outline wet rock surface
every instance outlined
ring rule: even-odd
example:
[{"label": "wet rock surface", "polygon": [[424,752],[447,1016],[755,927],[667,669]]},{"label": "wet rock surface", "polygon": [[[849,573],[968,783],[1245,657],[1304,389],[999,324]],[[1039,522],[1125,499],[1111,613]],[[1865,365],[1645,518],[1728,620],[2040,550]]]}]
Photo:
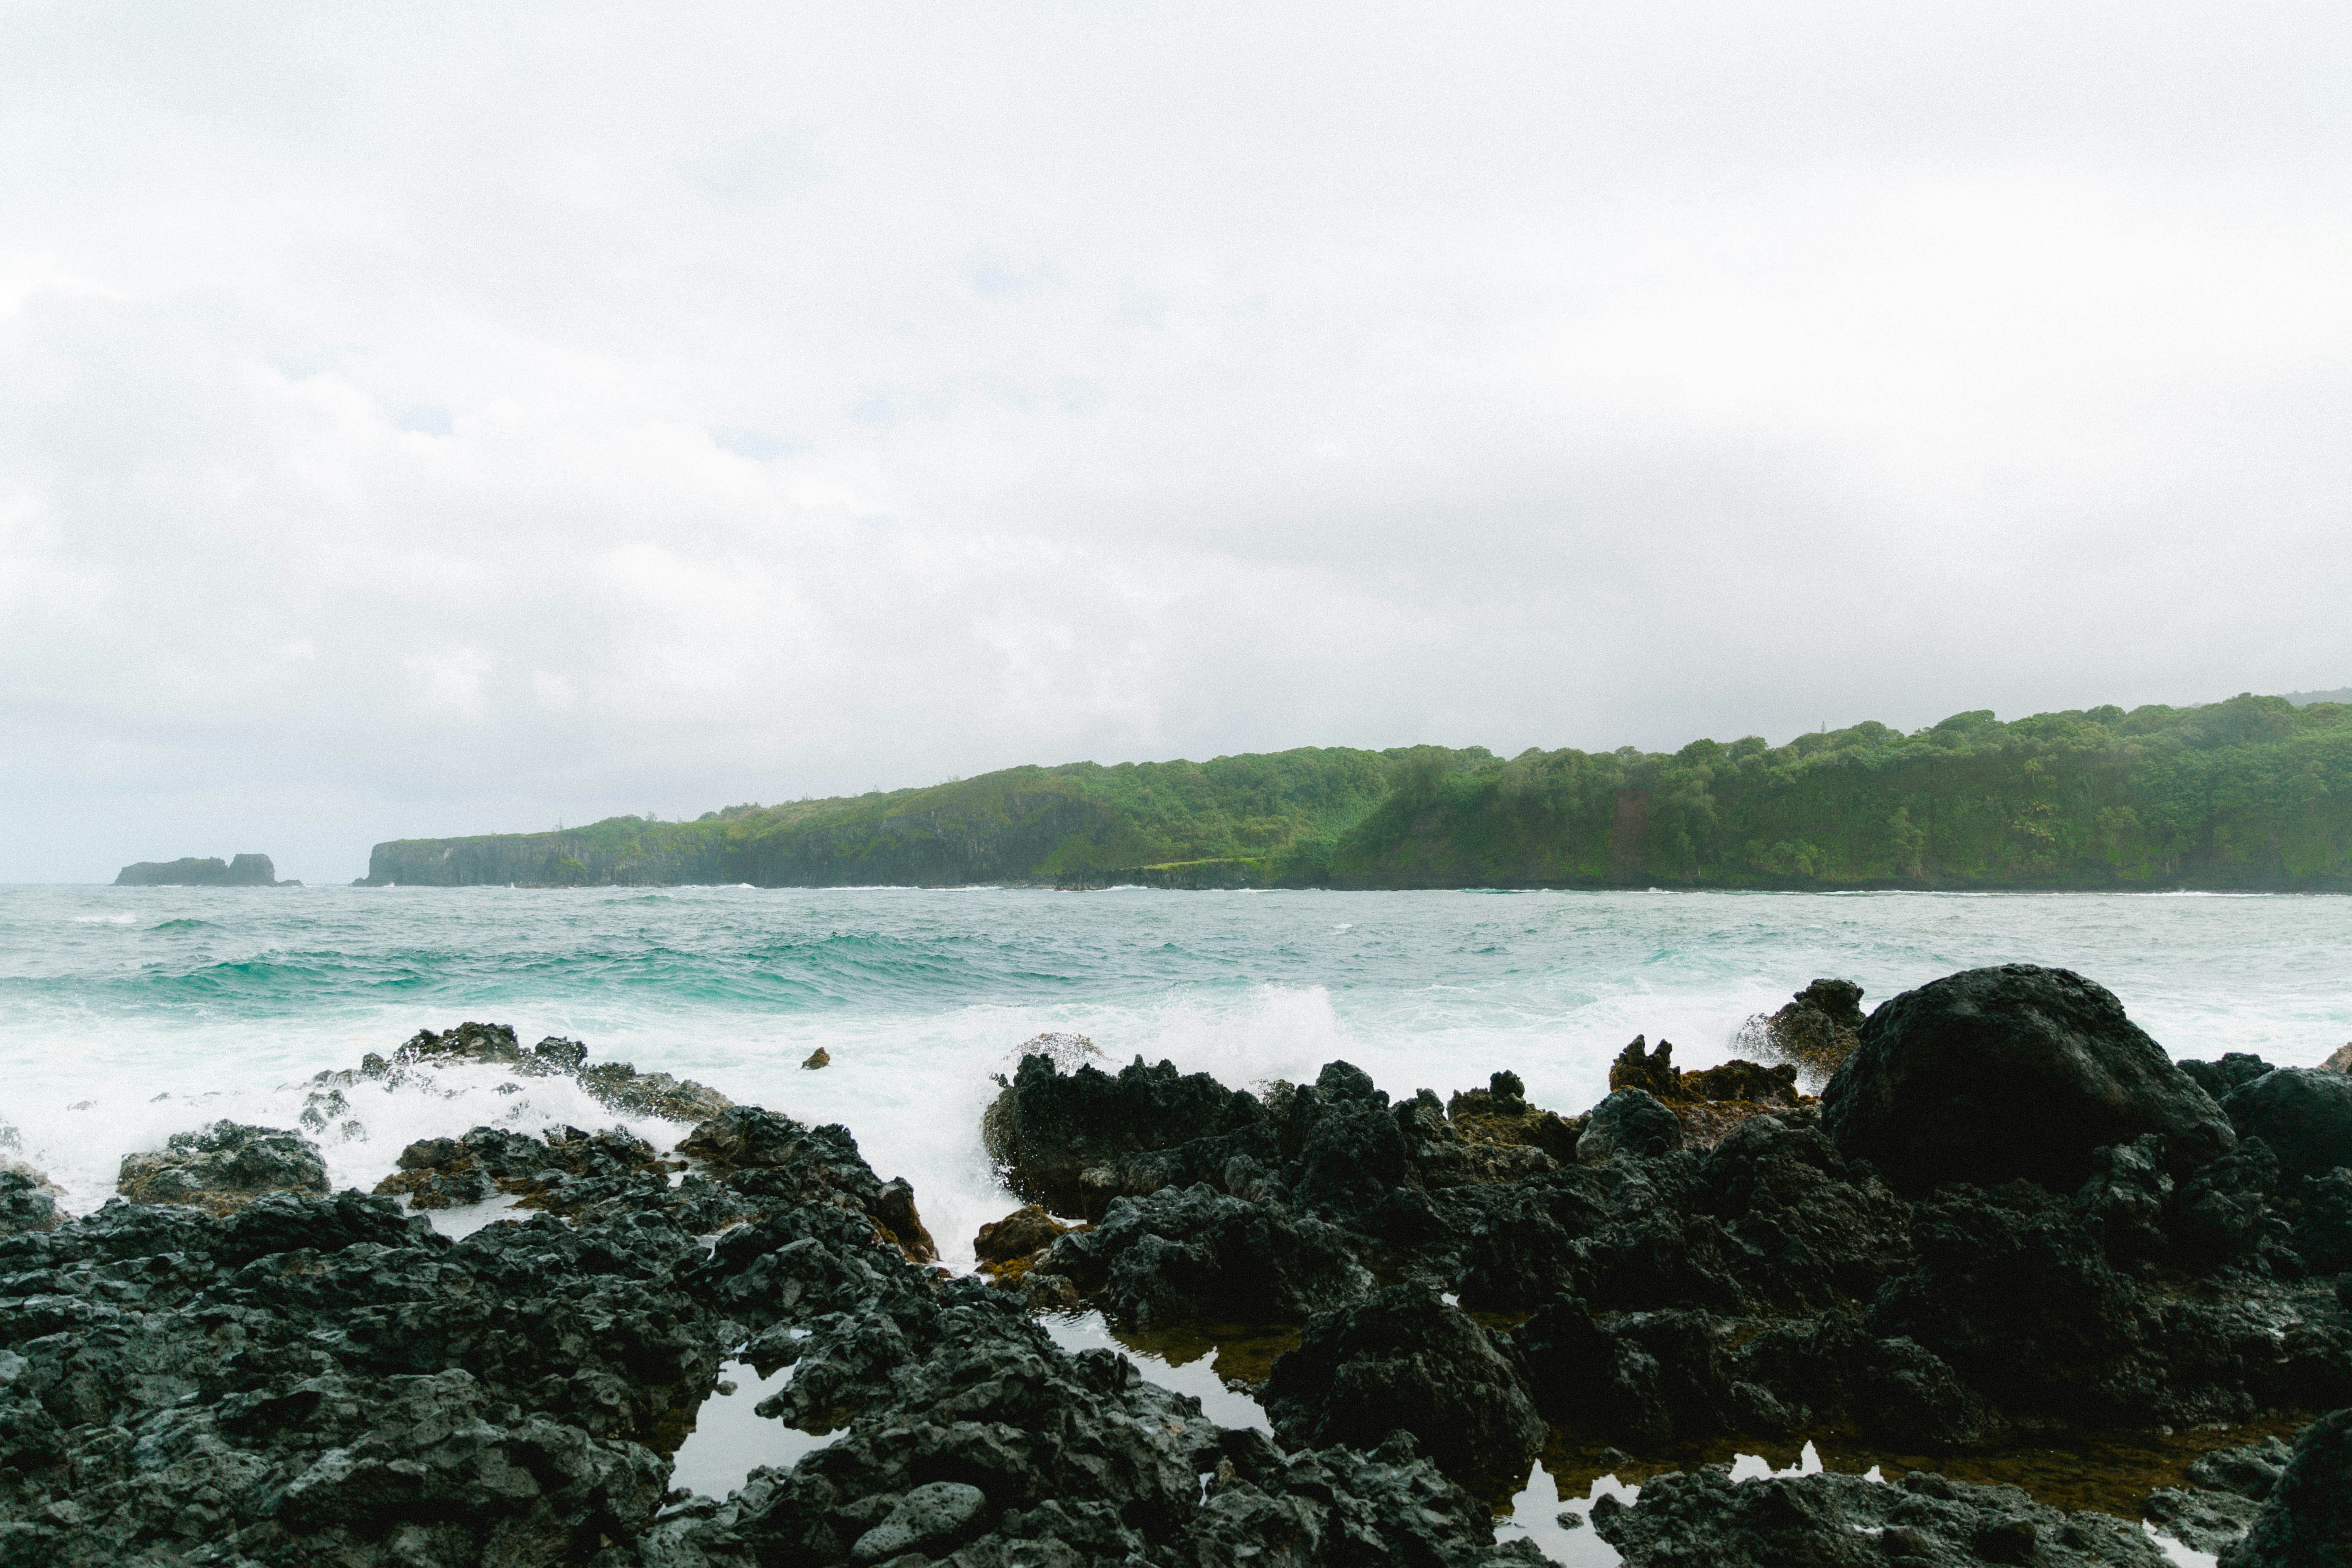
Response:
[{"label": "wet rock surface", "polygon": [[[1631,1563],[2155,1563],[2138,1527],[1917,1472],[1889,1487],[1834,1475],[1734,1484],[1701,1464],[1740,1443],[1848,1433],[1902,1455],[2062,1449],[2084,1433],[2263,1422],[2352,1404],[2352,1309],[2332,1271],[2352,1241],[2352,1170],[2291,1173],[2265,1140],[2146,1130],[2092,1148],[2052,1183],[1989,1169],[1916,1189],[1833,1137],[1818,1105],[1776,1100],[1706,1141],[1667,1138],[1656,1095],[1621,1088],[1617,1113],[1568,1119],[1529,1105],[1517,1079],[1393,1100],[1347,1062],[1252,1095],[1164,1066],[1105,1071],[1027,1058],[990,1115],[1025,1180],[1079,1200],[1016,1209],[979,1238],[992,1279],[941,1271],[908,1184],[877,1176],[846,1129],[723,1105],[668,1150],[624,1130],[475,1131],[411,1145],[381,1194],[266,1192],[227,1210],[134,1202],[0,1238],[0,1563],[708,1565],[1454,1564],[1537,1561],[1532,1543],[1496,1546],[1488,1505],[1521,1484],[1538,1447],[1644,1455],[1640,1502],[1591,1516]],[[2345,1427],[2323,1420],[2295,1444],[2220,1450],[2147,1493],[2147,1517],[2236,1563],[2307,1561],[2341,1526]],[[1118,1323],[1213,1336],[1222,1324],[1296,1325],[1299,1341],[1257,1388],[1277,1436],[1223,1429],[1112,1352],[1060,1350],[1034,1314],[1082,1298]],[[671,1491],[669,1459],[728,1362],[774,1381],[755,1413],[828,1441],[719,1499]],[[576,1075],[585,1051],[479,1027],[435,1037],[383,1074],[461,1060]],[[501,1197],[530,1205],[453,1242],[411,1209]]]},{"label": "wet rock surface", "polygon": [[1308,1319],[1298,1349],[1278,1359],[1263,1395],[1277,1437],[1292,1447],[1376,1447],[1393,1431],[1406,1431],[1450,1475],[1473,1485],[1517,1484],[1544,1443],[1546,1428],[1514,1363],[1483,1327],[1423,1288],[1402,1285],[1367,1301]]},{"label": "wet rock surface", "polygon": [[1025,1269],[1072,1227],[1055,1219],[1040,1205],[1027,1205],[1000,1220],[981,1226],[974,1239],[974,1252],[977,1265],[983,1273],[995,1274]]},{"label": "wet rock surface", "polygon": [[[1852,1082],[1872,1073],[1914,1095],[1990,1031],[2001,1034],[1958,1091],[1964,1117],[1930,1103],[1862,1135],[1850,1090],[1843,1142],[1822,1103],[1790,1092],[1786,1072],[1737,1065],[1708,1086],[1772,1099],[1704,1141],[1645,1082],[1687,1097],[1696,1078],[1644,1040],[1620,1058],[1612,1095],[1583,1118],[1572,1163],[1518,1144],[1519,1167],[1486,1161],[1473,1128],[1521,1114],[1525,1092],[1507,1072],[1442,1102],[1433,1090],[1393,1101],[1346,1062],[1238,1108],[1208,1083],[1190,1088],[1220,1127],[1149,1152],[1153,1189],[1108,1199],[1095,1229],[1058,1238],[1039,1267],[1130,1327],[1299,1322],[1303,1338],[1261,1392],[1287,1441],[1375,1444],[1385,1421],[1468,1476],[1483,1462],[1453,1447],[1478,1421],[1429,1416],[1478,1381],[1346,1326],[1398,1300],[1454,1296],[1515,1376],[1518,1391],[1561,1441],[1664,1457],[1837,1432],[1889,1453],[1990,1455],[2031,1446],[2041,1452],[2104,1432],[2220,1427],[2352,1403],[2352,1297],[2336,1281],[2352,1262],[2352,1169],[2296,1176],[2257,1133],[2240,1138],[2200,1081],[2253,1083],[2272,1071],[2257,1061],[2174,1066],[2102,990],[2064,973],[2013,966],[1924,988],[1882,1008]],[[2227,1542],[2252,1515],[2246,1495],[2192,1479],[2147,1505],[2206,1542]],[[2041,1151],[2044,1112],[2009,1100],[2046,1091],[2110,1137]],[[1970,1548],[1958,1535],[1934,1548],[1950,1562]],[[1053,1068],[1024,1067],[1042,1087]]]},{"label": "wet rock surface", "polygon": [[[404,1197],[415,1210],[446,1208],[482,1202],[502,1193],[515,1199],[517,1207],[572,1215],[599,1205],[658,1196],[667,1191],[672,1173],[686,1170],[686,1162],[661,1160],[651,1144],[618,1128],[593,1132],[562,1125],[536,1137],[480,1126],[456,1139],[432,1139],[412,1143],[399,1157],[399,1169],[374,1187],[376,1194]],[[740,1217],[732,1212],[713,1218]]]},{"label": "wet rock surface", "polygon": [[1864,989],[1853,982],[1833,978],[1818,978],[1794,995],[1790,1003],[1770,1015],[1755,1015],[1741,1029],[1738,1042],[1743,1054],[1793,1066],[1805,1082],[1817,1086],[1826,1081],[1857,1046],[1864,1016],[1860,1005]]},{"label": "wet rock surface", "polygon": [[1058,1214],[1097,1218],[1112,1196],[1146,1194],[1176,1181],[1182,1163],[1151,1158],[1195,1142],[1231,1137],[1234,1152],[1265,1152],[1265,1108],[1254,1096],[1227,1089],[1205,1074],[1181,1075],[1170,1062],[1148,1067],[1140,1058],[1111,1075],[1087,1062],[1064,1074],[1049,1054],[1026,1055],[1013,1077],[987,1111],[982,1127],[987,1145],[1014,1191]]},{"label": "wet rock surface", "polygon": [[436,1069],[469,1065],[499,1066],[523,1077],[560,1076],[571,1079],[603,1106],[618,1114],[656,1118],[689,1124],[698,1123],[724,1110],[732,1101],[710,1087],[660,1072],[641,1073],[629,1063],[589,1063],[587,1045],[565,1037],[549,1037],[526,1048],[511,1026],[468,1021],[441,1032],[422,1029],[387,1057],[369,1052],[358,1069],[318,1073],[306,1123],[318,1131],[347,1108],[341,1094],[369,1081],[392,1086],[430,1081]]},{"label": "wet rock surface", "polygon": [[[1444,1130],[1468,1148],[1465,1155],[1465,1180],[1478,1179],[1466,1168],[1503,1149],[1529,1148],[1542,1152],[1556,1164],[1572,1163],[1577,1141],[1583,1130],[1582,1118],[1564,1118],[1557,1112],[1531,1106],[1525,1100],[1523,1083],[1514,1072],[1499,1071],[1491,1076],[1488,1089],[1460,1091],[1447,1100],[1444,1113]],[[1430,1136],[1444,1137],[1433,1128]]]},{"label": "wet rock surface", "polygon": [[1082,1293],[1100,1293],[1099,1306],[1123,1321],[1144,1328],[1205,1320],[1241,1323],[1299,1321],[1318,1310],[1360,1300],[1372,1293],[1372,1279],[1335,1228],[1308,1215],[1296,1214],[1282,1205],[1248,1202],[1202,1184],[1186,1189],[1165,1188],[1144,1198],[1117,1198],[1100,1225],[1060,1237],[1042,1263],[1044,1271],[1070,1279]]},{"label": "wet rock surface", "polygon": [[1622,1155],[1636,1159],[1654,1157],[1680,1148],[1684,1141],[1681,1123],[1671,1110],[1650,1092],[1638,1087],[1617,1089],[1591,1112],[1577,1147],[1577,1159],[1585,1163],[1601,1163]]},{"label": "wet rock surface", "polygon": [[865,1216],[881,1238],[897,1247],[911,1262],[927,1263],[938,1258],[937,1247],[920,1218],[910,1185],[901,1179],[879,1181],[859,1154],[854,1136],[839,1123],[811,1127],[759,1107],[731,1106],[694,1129],[677,1144],[676,1152],[703,1163],[728,1190],[744,1201],[766,1206],[823,1204]]},{"label": "wet rock surface", "polygon": [[2352,1561],[2352,1409],[2342,1409],[2314,1423],[2298,1434],[2284,1467],[2271,1484],[2242,1540],[2221,1552],[2221,1568],[2323,1568]]},{"label": "wet rock surface", "polygon": [[2337,1167],[2352,1167],[2352,1075],[2313,1068],[2280,1068],[2250,1079],[2224,1095],[2220,1106],[2241,1137],[2260,1138],[2276,1156],[2282,1172],[2290,1178],[2320,1176]]},{"label": "wet rock surface", "polygon": [[58,1190],[40,1171],[0,1155],[0,1237],[53,1228],[62,1220],[57,1205]]},{"label": "wet rock surface", "polygon": [[187,1205],[217,1214],[231,1212],[270,1192],[325,1193],[328,1186],[323,1162],[316,1146],[297,1132],[221,1121],[195,1131],[172,1134],[163,1149],[125,1156],[116,1185],[121,1195],[138,1203]]},{"label": "wet rock surface", "polygon": [[2067,1513],[2038,1504],[2017,1488],[1968,1486],[1930,1472],[1915,1472],[1890,1485],[1837,1473],[1733,1482],[1721,1471],[1703,1471],[1654,1477],[1632,1508],[1604,1497],[1591,1513],[1596,1531],[1622,1553],[1628,1568],[1762,1568],[1901,1563],[1953,1567],[1988,1563],[2037,1564],[2046,1568],[2161,1568],[2168,1560],[2133,1523],[2096,1513]]},{"label": "wet rock surface", "polygon": [[2230,1151],[2236,1134],[2212,1099],[2129,1018],[2114,994],[2071,971],[2012,963],[1953,974],[1894,998],[1872,1014],[1860,1031],[1860,1043],[1822,1091],[1823,1127],[1848,1159],[1868,1159],[1897,1189],[1918,1194],[1948,1180],[1988,1185],[2020,1178],[2069,1191],[2092,1173],[2092,1151],[2157,1132],[2175,1163],[2194,1167]]},{"label": "wet rock surface", "polygon": [[[1608,1080],[1612,1092],[1639,1091],[1664,1106],[1678,1124],[1675,1142],[1702,1148],[1713,1145],[1746,1119],[1804,1103],[1797,1089],[1800,1068],[1790,1061],[1769,1067],[1740,1058],[1701,1070],[1682,1070],[1672,1065],[1672,1043],[1662,1040],[1654,1049],[1647,1047],[1646,1037],[1636,1037],[1612,1064]],[[1591,1159],[1606,1159],[1602,1143],[1597,1141]]]},{"label": "wet rock surface", "polygon": [[[618,1173],[607,1193],[448,1239],[389,1195],[269,1193],[230,1213],[120,1202],[51,1229],[0,1238],[0,1546],[7,1562],[51,1564],[541,1564],[959,1563],[1528,1562],[1525,1550],[1496,1548],[1486,1510],[1400,1436],[1374,1451],[1278,1450],[1255,1433],[1219,1431],[1192,1399],[1144,1383],[1122,1356],[1062,1352],[1005,1292],[917,1268],[868,1212],[891,1199],[846,1137],[742,1107],[688,1138],[703,1170],[675,1185],[640,1179],[642,1146],[604,1133],[438,1139],[415,1146],[407,1170],[446,1182],[473,1172],[563,1188]],[[762,1415],[842,1436],[788,1470],[758,1470],[727,1500],[668,1494],[669,1454],[738,1344],[763,1374],[793,1372]],[[747,1217],[703,1241],[711,1196]]]},{"label": "wet rock surface", "polygon": [[2292,1459],[2292,1450],[2275,1436],[2253,1445],[2209,1452],[2187,1467],[2189,1486],[2157,1489],[2143,1504],[2143,1515],[2163,1531],[2193,1549],[2211,1553],[2225,1551],[2242,1536]]}]

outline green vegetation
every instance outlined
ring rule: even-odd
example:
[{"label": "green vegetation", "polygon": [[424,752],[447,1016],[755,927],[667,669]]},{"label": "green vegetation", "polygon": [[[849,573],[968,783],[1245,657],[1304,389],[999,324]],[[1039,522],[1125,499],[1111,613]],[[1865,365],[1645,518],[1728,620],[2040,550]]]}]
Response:
[{"label": "green vegetation", "polygon": [[1532,752],[1505,761],[1482,749],[1310,750],[1185,763],[1024,767],[926,789],[712,813],[691,824],[620,817],[567,832],[379,844],[370,881],[555,885],[706,882],[813,886],[1015,882],[1225,886],[2162,889],[2352,890],[2352,706],[2244,696],[2200,708],[2093,709],[1999,722],[1990,711],[1966,712],[1909,735],[1873,722],[1769,746],[1760,739],[1695,742],[1675,753]]}]

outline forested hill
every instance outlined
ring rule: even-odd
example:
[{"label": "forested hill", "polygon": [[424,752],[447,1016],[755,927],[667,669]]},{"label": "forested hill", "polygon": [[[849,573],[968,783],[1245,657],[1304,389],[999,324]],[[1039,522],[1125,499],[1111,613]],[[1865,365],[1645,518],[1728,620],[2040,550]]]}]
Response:
[{"label": "forested hill", "polygon": [[1909,734],[1874,722],[1801,737],[1787,745],[1697,741],[1673,753],[1529,751],[1507,761],[1481,749],[1306,750],[1185,763],[1018,768],[925,789],[715,812],[689,824],[621,817],[563,832],[381,843],[371,858],[369,883],[572,885],[745,882],[771,886],[1010,883],[1374,888],[1645,886],[1774,889],[2191,889],[2352,891],[2352,706],[2244,696],[2199,708],[2098,708],[1999,722],[1990,711],[1963,713]]}]

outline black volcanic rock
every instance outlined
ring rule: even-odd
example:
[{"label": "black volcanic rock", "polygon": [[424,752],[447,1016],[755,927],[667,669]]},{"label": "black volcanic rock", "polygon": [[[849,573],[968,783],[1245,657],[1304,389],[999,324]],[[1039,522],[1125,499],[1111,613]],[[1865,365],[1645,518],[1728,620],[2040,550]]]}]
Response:
[{"label": "black volcanic rock", "polygon": [[580,1041],[549,1036],[530,1047],[522,1047],[512,1026],[467,1021],[442,1032],[422,1029],[386,1058],[371,1053],[358,1072],[321,1072],[312,1080],[323,1087],[312,1096],[323,1116],[331,1086],[352,1087],[359,1079],[383,1079],[394,1086],[440,1068],[470,1064],[503,1067],[523,1077],[562,1076],[572,1078],[583,1090],[611,1111],[698,1124],[726,1110],[732,1101],[709,1086],[660,1072],[641,1072],[629,1062],[587,1063],[588,1047]]},{"label": "black volcanic rock", "polygon": [[1320,1311],[1361,1301],[1374,1291],[1371,1276],[1355,1260],[1341,1232],[1309,1215],[1294,1215],[1282,1205],[1247,1202],[1202,1184],[1186,1189],[1168,1188],[1142,1198],[1119,1197],[1096,1227],[1061,1235],[1040,1268],[1071,1279],[1082,1291],[1102,1292],[1098,1305],[1114,1319],[1145,1328],[1201,1320],[1235,1323],[1298,1321]]},{"label": "black volcanic rock", "polygon": [[243,1125],[224,1120],[199,1130],[172,1134],[162,1150],[126,1155],[121,1163],[116,1190],[138,1203],[197,1205],[215,1213],[227,1213],[270,1191],[325,1194],[328,1185],[323,1163],[316,1144],[290,1131]]},{"label": "black volcanic rock", "polygon": [[1060,1215],[1094,1216],[1118,1188],[1097,1183],[1092,1214],[1085,1173],[1132,1157],[1263,1125],[1265,1110],[1253,1095],[1227,1089],[1206,1074],[1182,1075],[1168,1061],[1149,1067],[1139,1058],[1113,1076],[1087,1064],[1064,1075],[1047,1055],[1028,1055],[982,1119],[985,1143],[1017,1194]]},{"label": "black volcanic rock", "polygon": [[2336,1568],[2352,1561],[2352,1407],[2327,1415],[2298,1433],[2285,1466],[2241,1542],[2221,1554],[2219,1568]]},{"label": "black volcanic rock", "polygon": [[1276,1360],[1263,1394],[1278,1438],[1293,1448],[1342,1444],[1361,1449],[1378,1447],[1392,1431],[1406,1430],[1447,1474],[1470,1484],[1518,1484],[1545,1440],[1545,1426],[1515,1368],[1485,1328],[1425,1289],[1399,1285],[1354,1308],[1320,1314],[1307,1321],[1299,1347]]},{"label": "black volcanic rock", "polygon": [[1859,984],[1837,978],[1816,978],[1772,1016],[1756,1015],[1740,1030],[1740,1046],[1755,1054],[1797,1067],[1809,1083],[1825,1081],[1854,1049],[1864,1017],[1859,1004],[1864,992]]},{"label": "black volcanic rock", "polygon": [[189,886],[239,887],[300,886],[299,882],[278,882],[270,856],[259,854],[240,854],[226,864],[217,858],[185,858],[171,862],[138,862],[121,868],[115,881],[115,886]]},{"label": "black volcanic rock", "polygon": [[[735,1107],[687,1141],[700,1168],[669,1185],[671,1163],[627,1134],[478,1132],[415,1144],[404,1164],[422,1188],[475,1174],[549,1198],[546,1210],[450,1240],[387,1197],[267,1192],[230,1215],[121,1202],[43,1231],[0,1237],[0,1562],[55,1568],[502,1564],[616,1568],[829,1567],[952,1560],[973,1568],[1136,1563],[1162,1567],[1281,1562],[1326,1568],[1392,1562],[1444,1568],[1538,1562],[1527,1545],[1496,1546],[1489,1513],[1399,1434],[1373,1448],[1282,1452],[1255,1432],[1219,1432],[1193,1399],[1149,1384],[1116,1352],[1065,1352],[1008,1293],[911,1263],[898,1243],[913,1228],[911,1192],[877,1178],[845,1131]],[[758,1468],[725,1500],[670,1492],[671,1457],[730,1355],[792,1378],[754,1414],[838,1437],[787,1469]]]},{"label": "black volcanic rock", "polygon": [[2273,1152],[2284,1174],[2291,1179],[2321,1175],[2336,1167],[2352,1167],[2352,1075],[2317,1068],[2280,1068],[2243,1083],[2223,1098],[2221,1107],[2242,1137],[2260,1137]]},{"label": "black volcanic rock", "polygon": [[2352,1268],[2352,1172],[2339,1167],[2321,1177],[2306,1177],[2302,1184],[2294,1232],[2294,1247],[2308,1269],[2329,1275]]},{"label": "black volcanic rock", "polygon": [[410,1144],[399,1157],[397,1171],[374,1187],[379,1195],[405,1195],[414,1209],[442,1208],[483,1201],[499,1192],[516,1197],[518,1207],[570,1215],[617,1199],[667,1194],[673,1172],[684,1169],[683,1162],[660,1160],[652,1145],[617,1127],[592,1133],[572,1127],[553,1127],[537,1138],[488,1127],[476,1127],[459,1139],[435,1138]]},{"label": "black volcanic rock", "polygon": [[2287,1446],[2273,1436],[2251,1446],[2210,1452],[2191,1462],[2187,1470],[2188,1487],[2158,1489],[2143,1501],[2142,1513],[2158,1528],[2194,1550],[2213,1553],[2225,1552],[2242,1537],[2294,1456]]},{"label": "black volcanic rock", "polygon": [[1641,1157],[1654,1156],[1680,1147],[1683,1140],[1681,1124],[1670,1110],[1651,1093],[1637,1087],[1615,1089],[1591,1111],[1575,1150],[1578,1161],[1588,1163],[1602,1163],[1621,1154]]},{"label": "black volcanic rock", "polygon": [[1953,1568],[1999,1563],[2034,1564],[2038,1568],[2163,1568],[2168,1560],[2132,1522],[2092,1512],[2066,1513],[2037,1503],[2014,1487],[1975,1487],[1920,1470],[1889,1485],[1832,1472],[1733,1483],[1722,1468],[1654,1477],[1631,1508],[1607,1497],[1596,1501],[1591,1517],[1598,1534],[1622,1552],[1627,1568],[1858,1568],[1895,1562]]},{"label": "black volcanic rock", "polygon": [[2257,1056],[2246,1053],[2227,1053],[2216,1061],[2184,1059],[2177,1064],[2218,1102],[2231,1091],[2274,1069],[2273,1065]]},{"label": "black volcanic rock", "polygon": [[53,1229],[61,1220],[55,1202],[56,1191],[43,1174],[28,1167],[0,1159],[0,1237],[24,1232]]},{"label": "black volcanic rock", "polygon": [[827,1204],[866,1216],[882,1237],[898,1247],[911,1262],[931,1262],[939,1257],[936,1245],[918,1213],[910,1186],[902,1177],[885,1184],[876,1177],[860,1154],[854,1136],[839,1123],[812,1127],[759,1107],[733,1106],[696,1127],[676,1146],[678,1153],[704,1161],[734,1191],[750,1200],[800,1204]]},{"label": "black volcanic rock", "polygon": [[2013,964],[1958,973],[1897,996],[1878,1008],[1862,1027],[1860,1044],[1822,1091],[1822,1125],[1845,1158],[1869,1160],[1897,1189],[1916,1194],[1950,1180],[1990,1185],[2021,1177],[2070,1193],[2093,1173],[2092,1151],[2153,1132],[2164,1135],[2168,1157],[2176,1166],[2191,1167],[2229,1152],[2236,1135],[2212,1100],[2129,1019],[2112,993],[2070,971]]}]

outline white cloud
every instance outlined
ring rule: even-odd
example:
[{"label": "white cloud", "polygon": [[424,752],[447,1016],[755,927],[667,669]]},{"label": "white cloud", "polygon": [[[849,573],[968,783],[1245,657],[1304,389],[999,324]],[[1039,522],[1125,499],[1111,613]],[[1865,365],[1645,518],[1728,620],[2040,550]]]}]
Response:
[{"label": "white cloud", "polygon": [[[976,7],[354,13],[26,5],[0,23],[0,788],[16,822],[0,878],[101,876],[127,858],[264,845],[293,876],[350,874],[371,840],[928,781],[1016,762],[1226,752],[1297,743],[1654,744],[1837,721],[2341,684],[2352,550],[2343,418],[2352,396],[2350,23],[2332,10],[1990,6],[1951,15],[1856,5],[1429,10]],[[173,844],[117,842],[122,804]]]}]

